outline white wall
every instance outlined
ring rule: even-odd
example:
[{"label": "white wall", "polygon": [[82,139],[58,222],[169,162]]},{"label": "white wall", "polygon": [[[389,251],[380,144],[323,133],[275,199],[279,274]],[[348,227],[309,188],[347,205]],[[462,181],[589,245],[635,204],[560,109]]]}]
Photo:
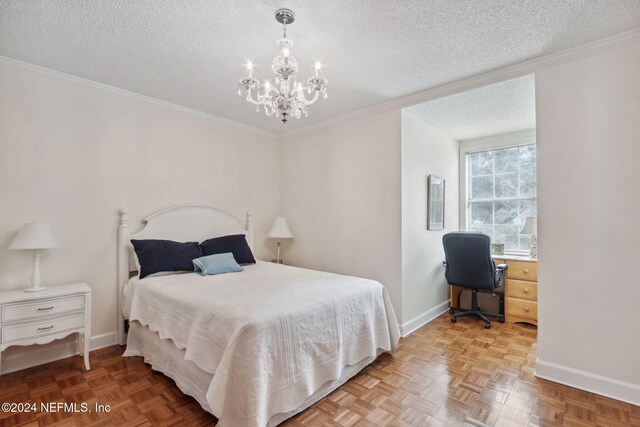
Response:
[{"label": "white wall", "polygon": [[[419,327],[448,308],[448,286],[444,277],[442,237],[445,233],[459,229],[458,201],[459,187],[459,162],[458,141],[403,109],[402,114],[402,299],[402,311],[403,315],[402,334],[405,335]],[[445,178],[445,230],[441,231],[426,230],[427,177],[430,173]]]},{"label": "white wall", "polygon": [[282,247],[284,261],[299,266],[370,278],[380,281],[388,290],[398,320],[402,320],[401,259],[401,200],[400,109],[306,133],[286,136],[281,144],[281,173],[280,178],[281,214],[285,216],[296,239]]},{"label": "white wall", "polygon": [[32,260],[31,253],[7,250],[8,245],[25,222],[39,221],[48,223],[64,247],[45,252],[41,264],[44,285],[86,280],[93,289],[93,335],[100,335],[116,331],[116,226],[119,208],[125,206],[130,209],[130,226],[134,232],[145,216],[167,206],[181,204],[206,204],[224,208],[243,218],[247,210],[253,210],[256,223],[257,257],[270,258],[264,238],[278,210],[278,178],[279,150],[277,140],[261,134],[231,127],[209,119],[49,74],[2,63],[0,67],[0,212],[0,290],[18,289],[30,283]]},{"label": "white wall", "polygon": [[640,404],[640,276],[637,270],[640,243],[640,42],[549,68],[536,73],[539,211],[539,349],[537,375]]}]

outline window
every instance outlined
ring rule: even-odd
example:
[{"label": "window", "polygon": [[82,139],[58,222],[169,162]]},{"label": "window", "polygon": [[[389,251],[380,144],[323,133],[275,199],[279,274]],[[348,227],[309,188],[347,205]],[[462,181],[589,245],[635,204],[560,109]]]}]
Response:
[{"label": "window", "polygon": [[523,253],[529,251],[529,236],[519,234],[527,216],[537,216],[536,195],[536,144],[529,144],[520,146],[466,153],[466,160],[467,182],[466,181],[467,195],[466,207],[467,230],[481,232],[490,236],[493,243],[504,243],[506,252]]}]

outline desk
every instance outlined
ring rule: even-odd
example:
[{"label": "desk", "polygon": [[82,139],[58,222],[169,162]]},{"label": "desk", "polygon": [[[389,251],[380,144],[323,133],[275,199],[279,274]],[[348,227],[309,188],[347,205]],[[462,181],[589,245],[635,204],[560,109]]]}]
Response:
[{"label": "desk", "polygon": [[[504,263],[508,265],[506,272],[504,287],[505,317],[505,322],[520,322],[529,323],[537,326],[537,260],[524,256],[517,256],[502,255],[494,257],[496,265]],[[450,306],[458,306],[459,295],[463,288],[454,286],[450,286]]]}]

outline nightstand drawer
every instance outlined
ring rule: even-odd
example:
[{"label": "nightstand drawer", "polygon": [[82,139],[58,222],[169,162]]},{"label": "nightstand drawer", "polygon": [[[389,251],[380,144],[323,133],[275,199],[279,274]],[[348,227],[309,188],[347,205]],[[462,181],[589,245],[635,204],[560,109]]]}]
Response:
[{"label": "nightstand drawer", "polygon": [[537,281],[537,263],[533,262],[515,261],[508,260],[507,279],[520,279],[524,280]]},{"label": "nightstand drawer", "polygon": [[84,313],[74,315],[23,325],[10,326],[2,328],[2,343],[4,343],[53,334],[55,334],[69,330],[76,329],[84,327]]},{"label": "nightstand drawer", "polygon": [[508,297],[512,297],[529,300],[537,301],[537,282],[531,282],[512,279],[508,281],[507,294]]},{"label": "nightstand drawer", "polygon": [[84,301],[85,299],[83,295],[76,295],[68,297],[55,299],[44,300],[34,303],[20,303],[2,306],[2,322],[4,323],[32,318],[40,316],[51,315],[72,311],[84,309]]},{"label": "nightstand drawer", "polygon": [[537,320],[537,302],[509,297],[507,297],[507,317],[511,315],[534,320]]}]

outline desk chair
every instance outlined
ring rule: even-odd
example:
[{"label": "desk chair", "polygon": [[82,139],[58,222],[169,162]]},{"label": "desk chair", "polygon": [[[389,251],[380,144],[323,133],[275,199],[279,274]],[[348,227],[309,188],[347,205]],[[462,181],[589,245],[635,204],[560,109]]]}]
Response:
[{"label": "desk chair", "polygon": [[483,312],[478,306],[477,295],[478,290],[492,291],[502,286],[507,265],[502,263],[496,267],[490,252],[490,237],[481,233],[465,232],[452,232],[443,236],[443,243],[445,254],[445,277],[450,285],[472,289],[471,309],[456,307],[450,307],[451,321],[455,323],[458,317],[474,316],[485,322],[485,328],[490,328],[491,324],[486,316],[497,317],[502,324],[505,320],[504,314]]}]

